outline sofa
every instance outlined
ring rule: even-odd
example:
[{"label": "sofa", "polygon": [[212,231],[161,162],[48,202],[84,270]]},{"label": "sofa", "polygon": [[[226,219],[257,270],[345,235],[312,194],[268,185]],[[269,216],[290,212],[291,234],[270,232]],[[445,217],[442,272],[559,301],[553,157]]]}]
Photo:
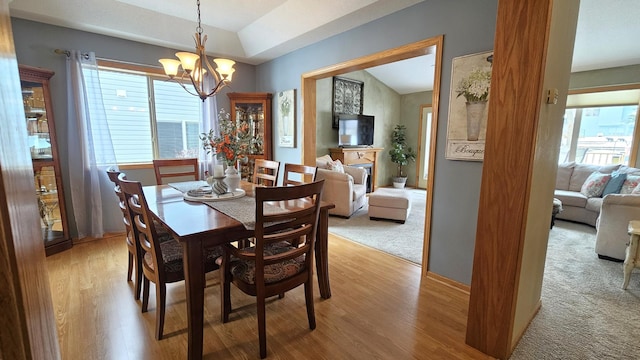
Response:
[{"label": "sofa", "polygon": [[630,220],[640,219],[640,169],[619,165],[604,165],[604,166],[581,164],[571,162],[558,165],[554,197],[562,201],[562,207],[563,211],[556,215],[556,219],[561,219],[588,224],[597,228],[595,250],[601,258],[624,259],[626,244],[630,238],[627,232],[627,227]]},{"label": "sofa", "polygon": [[365,168],[346,166],[341,164],[340,160],[333,160],[329,155],[325,155],[316,159],[316,164],[317,170],[315,179],[320,180],[324,179],[325,183],[323,193],[323,200],[336,204],[334,209],[329,210],[329,214],[336,215],[348,218],[356,211],[364,206],[367,200],[366,193],[366,185],[368,173]]}]

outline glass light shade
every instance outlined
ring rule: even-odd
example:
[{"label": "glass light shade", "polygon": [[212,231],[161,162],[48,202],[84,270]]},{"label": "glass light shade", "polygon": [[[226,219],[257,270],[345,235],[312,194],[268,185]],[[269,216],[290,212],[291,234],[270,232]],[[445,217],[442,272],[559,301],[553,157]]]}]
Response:
[{"label": "glass light shade", "polygon": [[215,62],[217,66],[216,71],[221,75],[223,79],[231,80],[232,75],[235,70],[234,68],[233,70],[233,66],[236,62],[228,59],[218,58],[213,60]]},{"label": "glass light shade", "polygon": [[181,64],[180,61],[173,59],[160,59],[159,61],[163,66],[166,75],[172,77],[177,75],[180,64]]},{"label": "glass light shade", "polygon": [[196,64],[199,60],[199,56],[196,54],[188,52],[179,52],[175,54],[180,60],[182,66],[185,71],[190,72],[196,67]]},{"label": "glass light shade", "polygon": [[194,80],[194,81],[199,82],[204,78],[204,75],[206,75],[207,71],[206,69],[201,69],[199,66],[196,70],[191,73],[191,75]]}]

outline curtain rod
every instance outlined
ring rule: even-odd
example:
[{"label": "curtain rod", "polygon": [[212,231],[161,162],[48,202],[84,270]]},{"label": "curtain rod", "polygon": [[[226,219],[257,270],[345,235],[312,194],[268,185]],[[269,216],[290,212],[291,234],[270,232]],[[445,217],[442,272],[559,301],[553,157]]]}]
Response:
[{"label": "curtain rod", "polygon": [[[98,60],[114,62],[131,65],[144,67],[151,68],[162,69],[162,67],[161,66],[157,66],[132,62],[104,58],[96,57],[96,60]],[[70,57],[71,53],[69,50],[60,49],[56,49],[55,48],[54,53],[61,55],[66,55],[64,56]],[[82,53],[83,58],[85,59],[89,59],[89,54],[87,53]]]},{"label": "curtain rod", "polygon": [[[68,50],[60,49],[56,49],[55,48],[54,53],[61,55],[66,55],[64,56],[69,57],[71,56],[71,52]],[[81,56],[86,60],[90,59],[89,58],[89,54],[87,53],[82,53]]]}]

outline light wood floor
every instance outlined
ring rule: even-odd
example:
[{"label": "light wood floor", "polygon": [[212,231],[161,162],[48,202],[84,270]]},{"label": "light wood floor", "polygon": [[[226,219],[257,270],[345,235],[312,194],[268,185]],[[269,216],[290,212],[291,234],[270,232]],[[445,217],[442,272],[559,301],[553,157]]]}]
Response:
[{"label": "light wood floor", "polygon": [[[284,299],[275,298],[267,302],[267,337],[268,359],[489,359],[491,358],[464,344],[467,312],[468,295],[432,280],[422,280],[418,266],[378,251],[332,236],[329,245],[332,298],[323,301],[315,288],[317,328],[312,332],[308,328],[302,287],[288,293]],[[148,313],[140,313],[140,303],[134,300],[132,283],[126,281],[126,246],[121,235],[102,240],[76,245],[70,250],[48,257],[47,261],[61,349],[62,359],[182,359],[186,357],[187,331],[185,295],[183,282],[168,285],[165,330],[165,340],[154,340],[155,313],[155,294],[152,286]],[[233,311],[229,324],[219,322],[219,299],[218,272],[207,274],[207,287],[205,294],[204,359],[259,359],[255,299],[245,295],[232,286]]]}]

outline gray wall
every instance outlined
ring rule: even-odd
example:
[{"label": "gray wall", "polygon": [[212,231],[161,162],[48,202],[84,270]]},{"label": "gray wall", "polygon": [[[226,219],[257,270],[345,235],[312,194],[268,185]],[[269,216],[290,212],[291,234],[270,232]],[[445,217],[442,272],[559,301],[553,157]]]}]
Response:
[{"label": "gray wall", "polygon": [[[424,2],[291,53],[257,67],[257,90],[273,92],[291,88],[300,89],[301,74],[349,60],[421,40],[444,34],[443,56],[443,62],[438,123],[434,197],[429,270],[462,283],[469,284],[471,278],[482,163],[444,160],[448,103],[449,99],[451,64],[454,57],[491,50],[493,46],[497,4],[497,0],[462,0],[456,1],[434,0]],[[293,149],[275,149],[276,158],[282,161],[301,161],[301,147]],[[298,107],[298,122],[302,121],[300,107]]]},{"label": "gray wall", "polygon": [[[433,91],[428,91],[426,92],[420,92],[409,94],[401,95],[400,116],[400,123],[406,126],[407,130],[407,142],[418,156],[418,151],[421,116],[420,111],[420,106],[425,105],[432,104]],[[417,186],[416,181],[416,173],[419,167],[416,161],[403,168],[408,177],[407,182],[407,186]],[[426,129],[422,129],[423,134]]]},{"label": "gray wall", "polygon": [[571,73],[570,80],[569,89],[576,89],[594,87],[617,85],[625,84],[640,83],[640,64],[634,65],[613,68]]},{"label": "gray wall", "polygon": [[[72,49],[96,52],[96,57],[107,59],[159,67],[158,58],[174,57],[175,50],[69,29],[15,18],[11,18],[17,59],[20,64],[40,67],[56,71],[50,82],[51,94],[62,176],[65,193],[66,210],[69,221],[71,236],[75,238],[77,234],[71,203],[68,170],[68,162],[79,160],[69,155],[67,145],[68,134],[66,80],[66,61],[65,56],[53,53],[54,49]],[[229,110],[229,100],[225,94],[229,91],[244,92],[255,92],[255,66],[237,63],[232,86],[224,90],[217,100],[219,106]],[[154,183],[153,169],[127,172],[128,177],[149,184]],[[121,214],[114,201],[113,209],[110,209],[108,223],[118,225],[113,229],[107,228],[106,231],[121,231]]]}]

